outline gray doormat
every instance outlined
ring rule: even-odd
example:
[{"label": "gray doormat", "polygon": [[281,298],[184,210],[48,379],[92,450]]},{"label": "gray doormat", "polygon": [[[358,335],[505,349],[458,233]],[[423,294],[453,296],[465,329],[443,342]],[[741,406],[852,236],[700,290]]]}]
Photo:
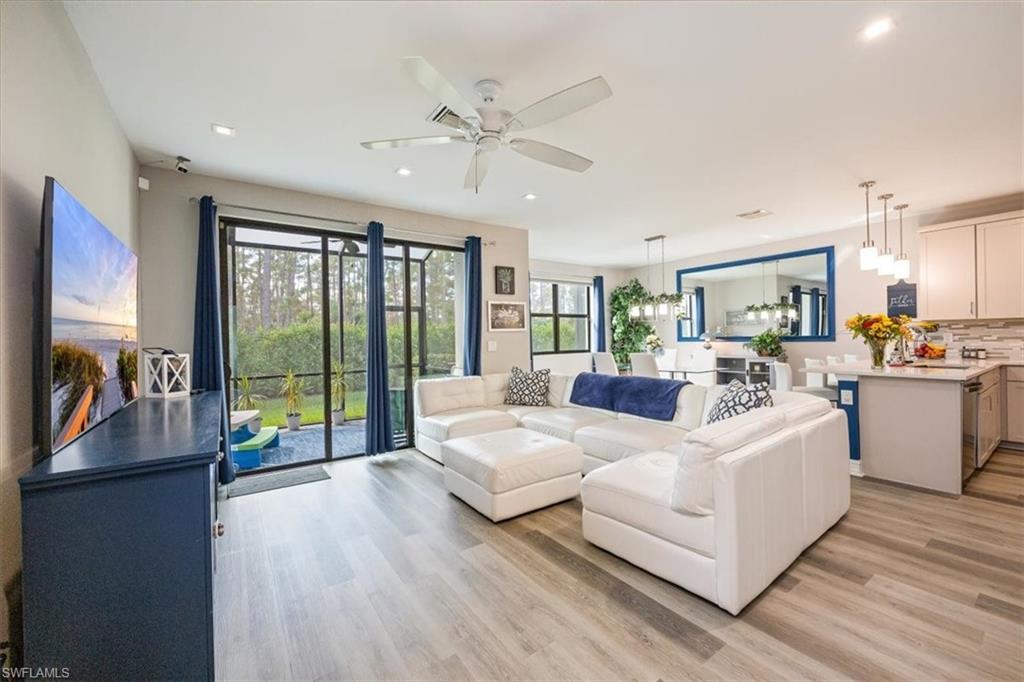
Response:
[{"label": "gray doormat", "polygon": [[239,477],[228,486],[228,497],[236,497],[323,480],[329,479],[330,475],[321,466],[290,469],[276,472]]}]

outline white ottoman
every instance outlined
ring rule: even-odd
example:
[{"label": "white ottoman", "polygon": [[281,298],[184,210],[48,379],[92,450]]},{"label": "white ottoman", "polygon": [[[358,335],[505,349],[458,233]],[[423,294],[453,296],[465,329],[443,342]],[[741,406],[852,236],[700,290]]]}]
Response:
[{"label": "white ottoman", "polygon": [[521,427],[506,430],[448,440],[442,444],[445,482],[450,492],[493,521],[503,520],[575,497],[580,493],[583,454],[579,445]]}]

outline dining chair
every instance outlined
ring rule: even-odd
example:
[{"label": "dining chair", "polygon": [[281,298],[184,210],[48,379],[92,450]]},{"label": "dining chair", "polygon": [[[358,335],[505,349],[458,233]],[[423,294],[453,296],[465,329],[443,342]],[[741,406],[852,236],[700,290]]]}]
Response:
[{"label": "dining chair", "polygon": [[771,364],[771,384],[775,391],[787,392],[793,390],[793,379],[791,366],[788,363],[776,361]]},{"label": "dining chair", "polygon": [[796,392],[800,392],[814,395],[825,398],[833,402],[838,402],[838,393],[836,389],[825,385],[825,372],[813,371],[816,369],[823,369],[825,365],[824,361],[814,358],[805,358],[805,367],[808,371],[805,373],[806,381],[806,386],[797,386],[792,389]]},{"label": "dining chair", "polygon": [[667,348],[663,350],[661,355],[654,357],[659,374],[666,373],[666,377],[670,378],[672,376],[670,372],[676,369],[677,356],[678,352],[676,348]]},{"label": "dining chair", "polygon": [[694,372],[686,374],[685,378],[693,384],[707,386],[714,386],[716,383],[716,375],[717,351],[713,348],[708,349],[702,348],[698,348],[692,354],[687,363],[687,368]]},{"label": "dining chair", "polygon": [[659,378],[659,373],[655,357],[650,353],[630,353],[631,372],[633,376],[641,376],[646,377]]},{"label": "dining chair", "polygon": [[595,371],[596,373],[617,376],[619,372],[613,354],[609,352],[597,352],[593,354]]},{"label": "dining chair", "polygon": [[[827,374],[826,384],[829,386],[838,386],[838,380],[836,375],[832,373]],[[826,357],[827,364],[840,364],[841,362],[840,357],[830,355]]]}]

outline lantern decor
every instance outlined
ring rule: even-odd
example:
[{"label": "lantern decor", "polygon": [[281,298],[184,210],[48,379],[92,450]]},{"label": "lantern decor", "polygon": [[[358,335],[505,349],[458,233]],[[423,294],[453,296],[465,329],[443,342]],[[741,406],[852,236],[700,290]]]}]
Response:
[{"label": "lantern decor", "polygon": [[161,349],[155,349],[156,353],[144,348],[144,384],[146,397],[161,398],[170,398],[188,396],[191,391],[191,377],[190,358],[189,354],[179,354]]}]

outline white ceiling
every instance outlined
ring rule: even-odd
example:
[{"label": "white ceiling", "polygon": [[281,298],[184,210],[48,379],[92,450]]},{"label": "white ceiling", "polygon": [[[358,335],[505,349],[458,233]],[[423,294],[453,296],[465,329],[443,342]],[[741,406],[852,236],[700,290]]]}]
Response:
[{"label": "white ceiling", "polygon": [[[65,2],[68,11],[123,127],[144,164],[158,153],[191,156],[196,172],[528,229],[532,258],[599,265],[643,265],[645,236],[665,232],[668,259],[839,228],[856,222],[863,213],[859,181],[868,177],[912,206],[909,214],[1022,190],[1022,11],[1019,3],[616,3],[604,2],[445,3]],[[469,99],[474,81],[496,77],[506,88],[500,104],[513,111],[556,91],[600,73],[615,91],[612,98],[567,118],[531,131],[528,136],[590,157],[596,164],[582,176],[501,151],[479,195],[461,188],[471,150],[465,145],[373,151],[359,147],[360,140],[435,134],[446,130],[423,120],[437,103],[404,74],[399,58],[423,54]],[[897,29],[873,42],[860,41],[858,31],[881,15],[894,18]],[[775,215],[753,221],[739,220],[735,213],[766,207]],[[237,138],[213,135],[211,121],[235,126]],[[415,170],[409,179],[393,174],[398,165]],[[540,195],[533,203],[520,198],[528,191]]]}]

